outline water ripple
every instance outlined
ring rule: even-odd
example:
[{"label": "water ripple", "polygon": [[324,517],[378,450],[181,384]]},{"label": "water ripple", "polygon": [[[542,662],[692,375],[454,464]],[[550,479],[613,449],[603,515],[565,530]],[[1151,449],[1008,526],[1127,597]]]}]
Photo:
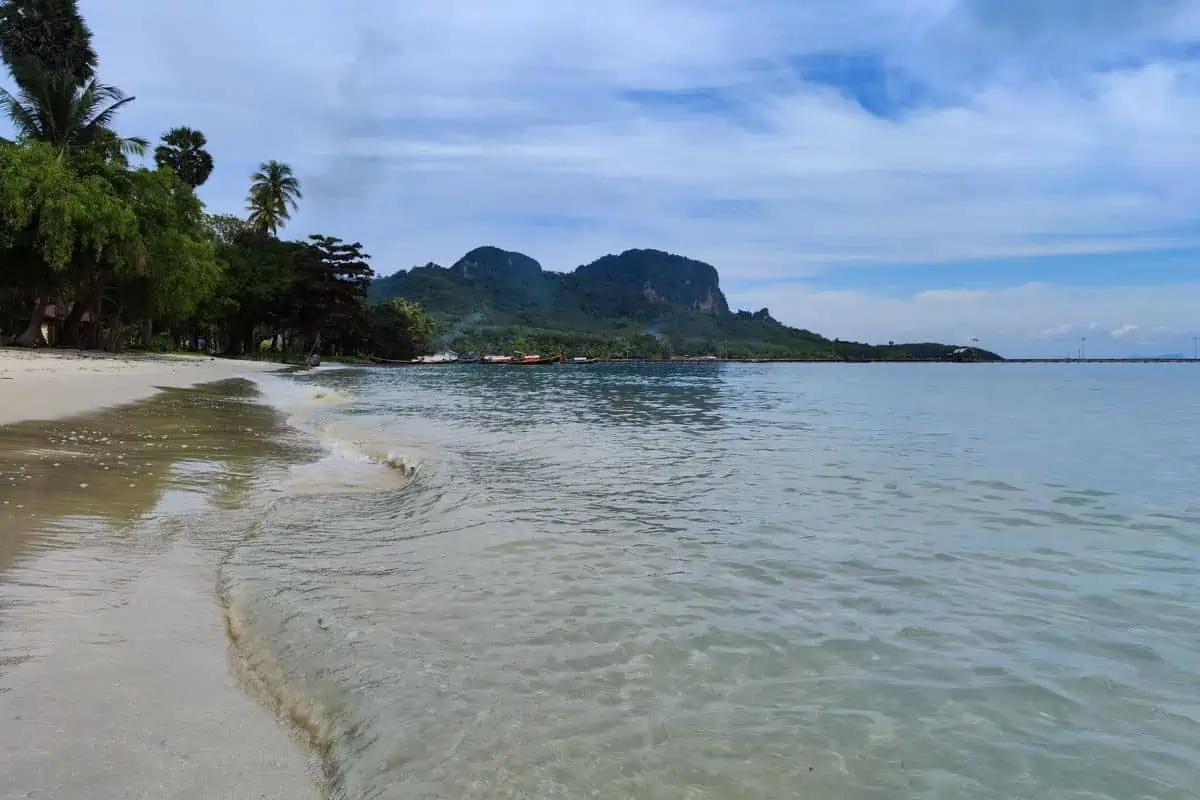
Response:
[{"label": "water ripple", "polygon": [[322,374],[357,398],[316,422],[353,423],[377,446],[429,454],[407,488],[282,498],[222,569],[222,591],[241,644],[327,750],[336,797],[950,798],[1188,798],[1200,784],[1199,521],[1191,486],[1170,467],[1200,454],[1196,372],[971,370],[756,366],[752,367],[365,371]]}]

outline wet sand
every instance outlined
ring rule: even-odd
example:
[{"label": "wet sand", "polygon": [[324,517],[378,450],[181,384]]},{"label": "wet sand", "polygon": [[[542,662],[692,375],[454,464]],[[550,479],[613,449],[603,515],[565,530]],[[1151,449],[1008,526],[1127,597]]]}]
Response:
[{"label": "wet sand", "polygon": [[89,352],[0,349],[0,426],[26,420],[47,420],[129,403],[151,396],[163,388],[191,386],[279,368],[275,364],[175,355],[116,355]]},{"label": "wet sand", "polygon": [[[0,759],[0,798],[319,798],[317,759],[250,692],[239,676],[239,657],[230,645],[215,588],[220,561],[234,543],[250,533],[270,498],[269,486],[287,466],[311,456],[310,445],[283,428],[276,412],[251,402],[252,389],[242,380],[191,389],[169,389],[133,406],[57,421],[0,426]],[[104,392],[104,400],[211,373],[207,366],[120,365]],[[36,380],[98,386],[84,368]]]}]

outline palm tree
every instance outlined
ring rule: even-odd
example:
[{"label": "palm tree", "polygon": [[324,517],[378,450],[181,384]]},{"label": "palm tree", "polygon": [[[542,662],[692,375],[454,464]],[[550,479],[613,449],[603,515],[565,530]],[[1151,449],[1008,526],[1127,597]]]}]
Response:
[{"label": "palm tree", "polygon": [[39,75],[61,73],[69,74],[74,85],[81,85],[93,79],[98,59],[92,45],[92,34],[79,12],[76,0],[0,0],[0,56],[7,64],[18,86],[25,87]]},{"label": "palm tree", "polygon": [[56,73],[28,77],[16,96],[0,87],[0,105],[12,122],[20,140],[33,140],[47,143],[64,154],[97,151],[109,156],[143,156],[150,143],[140,138],[121,138],[112,131],[110,126],[118,110],[135,99],[117,88],[92,80],[80,87],[75,86],[69,74]]},{"label": "palm tree", "polygon": [[211,154],[204,149],[207,143],[206,138],[201,132],[185,127],[175,127],[162,137],[163,144],[155,149],[155,162],[160,167],[168,167],[175,171],[184,183],[194,189],[205,183],[211,174],[214,166]]},{"label": "palm tree", "polygon": [[261,164],[258,171],[251,176],[252,181],[247,202],[247,208],[250,212],[249,223],[260,232],[274,236],[280,227],[290,219],[290,215],[297,207],[297,201],[303,197],[298,180],[289,165],[273,160]]}]

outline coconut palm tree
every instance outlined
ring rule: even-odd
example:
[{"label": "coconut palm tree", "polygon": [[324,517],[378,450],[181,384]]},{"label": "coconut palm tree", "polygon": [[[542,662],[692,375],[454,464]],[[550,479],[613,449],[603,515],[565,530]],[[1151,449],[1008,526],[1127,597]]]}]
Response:
[{"label": "coconut palm tree", "polygon": [[289,165],[273,160],[260,164],[259,170],[250,177],[252,181],[246,207],[250,211],[249,222],[257,231],[274,236],[280,227],[290,219],[290,214],[298,207],[298,200],[303,198],[298,180]]},{"label": "coconut palm tree", "polygon": [[36,140],[51,145],[63,155],[96,150],[106,155],[143,155],[150,144],[144,138],[120,138],[111,130],[111,123],[120,108],[134,100],[117,88],[92,80],[81,86],[75,86],[69,74],[55,73],[28,77],[16,96],[0,87],[0,106],[12,122],[20,140]]},{"label": "coconut palm tree", "polygon": [[185,127],[178,127],[171,130],[162,137],[163,144],[155,149],[155,162],[160,167],[168,167],[175,171],[184,183],[194,189],[205,183],[211,174],[214,166],[211,154],[204,149],[207,143],[206,138],[201,132]]}]

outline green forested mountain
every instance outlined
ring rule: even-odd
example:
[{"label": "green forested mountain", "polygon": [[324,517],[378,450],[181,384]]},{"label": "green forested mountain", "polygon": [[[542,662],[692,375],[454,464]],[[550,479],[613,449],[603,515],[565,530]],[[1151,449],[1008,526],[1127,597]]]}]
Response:
[{"label": "green forested mountain", "polygon": [[656,250],[632,250],[604,257],[566,273],[548,271],[527,255],[494,247],[478,247],[447,268],[432,263],[373,281],[369,296],[378,301],[399,297],[422,306],[439,324],[436,346],[488,352],[513,350],[607,357],[666,357],[688,355],[713,355],[737,358],[791,358],[868,360],[875,359],[999,359],[995,354],[975,349],[955,355],[956,346],[933,344],[875,346],[831,340],[810,331],[788,327],[773,319],[768,310],[732,312],[721,289],[717,270],[709,264]]}]

